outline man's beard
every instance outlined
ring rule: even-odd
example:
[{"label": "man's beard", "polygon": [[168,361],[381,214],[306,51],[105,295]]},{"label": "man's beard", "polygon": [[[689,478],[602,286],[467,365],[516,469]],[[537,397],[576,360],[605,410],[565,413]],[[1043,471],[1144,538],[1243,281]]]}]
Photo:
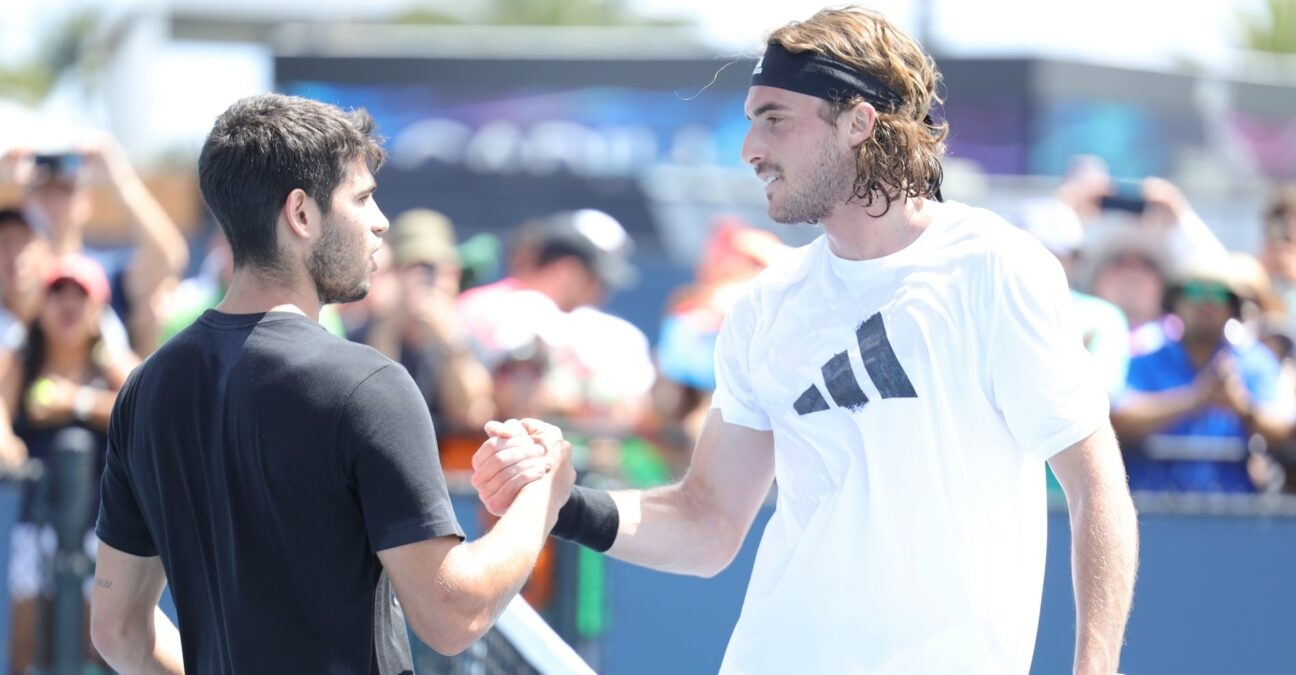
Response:
[{"label": "man's beard", "polygon": [[[797,180],[801,187],[796,191],[786,190],[792,186],[784,185],[786,192],[781,203],[770,201],[769,214],[772,220],[783,224],[818,223],[831,214],[835,208],[846,203],[852,195],[855,171],[855,159],[850,153],[844,153],[831,144],[833,139],[829,136],[820,148],[815,161],[809,165],[809,172]],[[780,171],[780,181],[786,179]]]},{"label": "man's beard", "polygon": [[320,241],[316,244],[307,260],[307,269],[315,286],[321,304],[347,303],[361,299],[369,292],[370,280],[362,258],[358,259],[354,246],[345,239],[341,228],[326,217]]}]

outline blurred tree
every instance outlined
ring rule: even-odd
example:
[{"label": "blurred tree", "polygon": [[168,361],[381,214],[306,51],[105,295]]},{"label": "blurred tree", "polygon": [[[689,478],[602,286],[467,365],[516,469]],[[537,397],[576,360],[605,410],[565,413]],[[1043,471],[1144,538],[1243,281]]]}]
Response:
[{"label": "blurred tree", "polygon": [[396,19],[401,23],[448,24],[475,23],[486,25],[519,26],[670,26],[688,25],[689,21],[685,19],[658,19],[639,16],[628,10],[623,2],[604,0],[495,0],[488,5],[480,21],[466,21],[433,9],[420,7],[408,10]]},{"label": "blurred tree", "polygon": [[1296,54],[1296,0],[1262,0],[1260,11],[1242,12],[1240,18],[1245,46],[1253,50],[1281,54]]},{"label": "blurred tree", "polygon": [[460,18],[435,9],[420,6],[408,9],[394,16],[393,22],[401,24],[434,25],[458,24],[465,23]]},{"label": "blurred tree", "polygon": [[83,8],[70,14],[48,31],[39,42],[41,46],[36,55],[25,62],[11,67],[0,67],[0,96],[31,104],[39,103],[64,76],[73,77],[84,88],[89,88],[109,60],[112,53],[120,43],[124,27],[129,25],[131,17],[127,16],[107,27],[101,11],[94,8]]}]

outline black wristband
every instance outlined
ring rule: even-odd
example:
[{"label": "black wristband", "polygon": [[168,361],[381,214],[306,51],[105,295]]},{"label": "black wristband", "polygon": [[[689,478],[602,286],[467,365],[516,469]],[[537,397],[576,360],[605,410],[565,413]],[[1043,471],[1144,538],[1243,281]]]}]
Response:
[{"label": "black wristband", "polygon": [[619,513],[615,503],[607,492],[579,486],[574,486],[568,501],[560,510],[551,535],[566,540],[586,546],[598,552],[606,552],[615,541],[619,526]]}]

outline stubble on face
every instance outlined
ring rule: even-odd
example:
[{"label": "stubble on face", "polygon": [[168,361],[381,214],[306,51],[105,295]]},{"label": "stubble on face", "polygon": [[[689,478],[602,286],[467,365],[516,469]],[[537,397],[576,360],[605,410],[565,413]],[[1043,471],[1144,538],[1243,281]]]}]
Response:
[{"label": "stubble on face", "polygon": [[790,183],[781,166],[776,166],[785,193],[780,200],[770,199],[768,212],[772,220],[781,224],[817,223],[829,216],[839,206],[846,204],[852,195],[856,167],[854,157],[850,151],[835,144],[832,134],[825,134],[813,160],[804,164],[803,175],[791,177],[795,183]]},{"label": "stubble on face", "polygon": [[315,287],[321,304],[348,303],[364,298],[370,288],[369,257],[364,255],[364,243],[346,235],[346,226],[326,216],[322,228],[321,238],[312,249],[307,261],[307,268]]}]

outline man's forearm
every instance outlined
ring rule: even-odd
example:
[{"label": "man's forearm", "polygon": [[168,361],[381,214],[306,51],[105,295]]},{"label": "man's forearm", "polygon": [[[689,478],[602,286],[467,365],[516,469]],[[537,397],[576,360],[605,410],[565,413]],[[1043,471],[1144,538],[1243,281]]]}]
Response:
[{"label": "man's forearm", "polygon": [[458,547],[447,556],[444,578],[447,582],[427,609],[435,618],[431,624],[446,627],[445,632],[454,632],[448,652],[456,652],[480,636],[499,616],[528,579],[553,525],[553,519],[549,512],[549,486],[532,485],[522,490],[514,504],[485,536]]},{"label": "man's forearm", "polygon": [[1131,606],[1138,559],[1138,539],[1136,514],[1128,492],[1122,489],[1093,495],[1071,506],[1072,560],[1077,617],[1075,673],[1111,675],[1117,671],[1127,621]]},{"label": "man's forearm", "polygon": [[138,625],[125,627],[123,634],[109,644],[99,645],[100,652],[111,667],[124,675],[183,675],[184,669],[180,636],[175,626],[160,609],[156,609],[152,622],[142,622]]},{"label": "man's forearm", "polygon": [[738,522],[738,517],[727,521],[716,506],[700,503],[684,483],[648,490],[627,490],[610,493],[618,508],[620,521],[618,535],[607,555],[636,564],[667,572],[708,577],[717,574],[727,566],[741,545],[751,521]]}]

